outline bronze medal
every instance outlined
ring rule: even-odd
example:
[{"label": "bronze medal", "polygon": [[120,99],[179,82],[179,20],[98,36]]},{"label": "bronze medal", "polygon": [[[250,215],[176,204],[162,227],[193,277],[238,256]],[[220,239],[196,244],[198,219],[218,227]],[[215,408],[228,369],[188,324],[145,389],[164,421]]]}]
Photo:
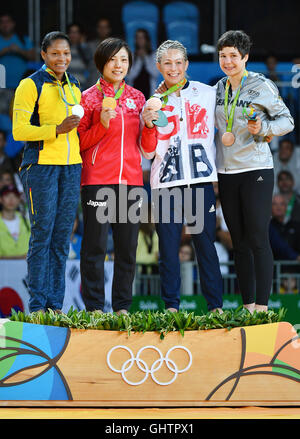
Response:
[{"label": "bronze medal", "polygon": [[225,132],[222,136],[222,141],[223,145],[229,147],[233,145],[235,141],[235,137],[233,133],[231,132]]},{"label": "bronze medal", "polygon": [[162,102],[160,98],[154,97],[152,97],[147,100],[147,107],[152,109],[152,110],[156,111],[160,110],[162,106]]}]

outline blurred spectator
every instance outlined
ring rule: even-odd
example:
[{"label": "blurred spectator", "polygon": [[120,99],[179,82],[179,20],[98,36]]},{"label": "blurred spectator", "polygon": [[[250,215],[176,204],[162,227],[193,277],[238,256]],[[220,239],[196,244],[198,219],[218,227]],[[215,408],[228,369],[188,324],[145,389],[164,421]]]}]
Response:
[{"label": "blurred spectator", "polygon": [[4,169],[0,171],[0,191],[4,186],[11,185],[15,185],[15,182],[13,172],[10,171],[6,169]]},{"label": "blurred spectator", "polygon": [[179,251],[179,259],[181,263],[183,262],[194,261],[195,256],[194,255],[194,250],[192,245],[191,242],[187,241],[183,241],[180,246]]},{"label": "blurred spectator", "polygon": [[11,172],[13,172],[14,171],[12,162],[10,158],[5,154],[6,134],[5,131],[1,130],[0,131],[0,169],[3,170],[7,170]]},{"label": "blurred spectator", "polygon": [[10,14],[1,14],[0,19],[0,64],[4,65],[6,70],[6,88],[14,89],[18,86],[23,74],[27,68],[27,62],[35,60],[35,52],[31,40],[26,36],[20,35],[15,29],[17,24]]},{"label": "blurred spectator", "polygon": [[148,223],[143,222],[141,223],[138,238],[137,250],[136,255],[136,263],[141,265],[140,273],[145,274],[153,274],[158,273],[158,257],[159,253],[158,238],[155,228],[151,218],[151,210],[150,204],[144,209],[148,209]]},{"label": "blurred spectator", "polygon": [[300,222],[300,195],[294,191],[294,179],[292,174],[288,171],[280,171],[277,177],[277,184],[279,189],[279,193],[284,197],[287,204],[286,214],[284,222],[291,220]]},{"label": "blurred spectator", "polygon": [[109,227],[107,239],[106,256],[105,261],[110,261],[114,260],[114,245],[112,229],[111,225],[109,225]]},{"label": "blurred spectator", "polygon": [[[4,133],[4,148],[3,153],[4,151],[5,156],[10,163],[9,169],[13,171],[14,173],[18,173],[22,158],[22,153],[24,145],[24,142],[19,141],[15,141],[11,132],[8,133]],[[0,134],[0,145],[2,144],[1,131],[3,132],[1,129]],[[1,145],[0,148],[1,150]]]},{"label": "blurred spectator", "polygon": [[182,295],[193,295],[194,291],[194,281],[197,277],[197,269],[195,265],[194,266],[195,254],[194,249],[191,240],[182,240],[179,250],[180,270],[181,279],[181,283],[180,290]]},{"label": "blurred spectator", "polygon": [[3,186],[0,192],[0,201],[2,205],[2,208],[0,216],[0,259],[25,259],[27,255],[30,235],[30,226],[28,220],[20,214],[17,210],[21,202],[20,195],[15,185]]},{"label": "blurred spectator", "polygon": [[275,55],[270,55],[266,58],[265,62],[267,69],[265,76],[275,82],[275,83],[281,80],[281,78],[277,71],[277,67],[278,61]]},{"label": "blurred spectator", "polygon": [[[283,170],[287,170],[293,175],[295,182],[295,191],[300,193],[300,148],[295,148],[294,144],[291,140],[287,139],[282,139],[279,143],[279,148],[278,152],[274,153],[273,159],[274,161],[274,166],[275,182],[277,182],[277,177],[279,172]],[[278,191],[278,187],[277,184],[274,188],[274,191]]]},{"label": "blurred spectator", "polygon": [[150,177],[151,165],[152,161],[142,157],[142,163],[141,163],[143,171],[143,182],[144,188],[147,192],[148,198],[148,200],[151,200],[151,192]]},{"label": "blurred spectator", "polygon": [[92,58],[88,66],[88,73],[89,73],[86,85],[87,88],[95,84],[99,78],[100,74],[97,69],[95,65],[93,57],[97,47],[101,42],[112,35],[112,31],[111,24],[109,19],[104,17],[97,20],[96,26],[96,38],[88,42],[88,45]]},{"label": "blurred spectator", "polygon": [[105,17],[101,17],[103,18],[99,18],[96,24],[96,38],[92,40],[88,43],[93,53],[94,53],[96,49],[100,42],[101,42],[112,35],[112,31],[111,24],[109,19]]},{"label": "blurred spectator", "polygon": [[218,257],[220,265],[220,270],[222,275],[230,273],[229,272],[229,267],[227,264],[229,261],[229,254],[225,246],[219,242],[218,241],[214,241],[216,242],[214,243]]},{"label": "blurred spectator", "polygon": [[79,216],[77,215],[75,219],[73,228],[72,233],[70,239],[70,246],[68,258],[71,259],[80,259],[80,251],[81,247],[82,237],[81,235],[77,233],[79,224]]},{"label": "blurred spectator", "polygon": [[[273,196],[272,205],[272,218],[270,222],[270,241],[274,257],[277,260],[300,260],[300,222],[290,220],[286,222],[285,221],[287,206],[286,200],[283,195],[278,194]],[[290,270],[294,270],[292,266]]]},{"label": "blurred spectator", "polygon": [[221,244],[222,244],[226,251],[227,250],[231,255],[232,247],[232,242],[231,237],[229,232],[224,218],[222,209],[219,196],[218,182],[213,182],[213,186],[215,194],[216,200],[216,241]]},{"label": "blurred spectator", "polygon": [[[270,235],[270,241],[275,261],[276,260],[283,260],[300,261],[300,222],[290,220],[286,221],[286,216],[287,204],[284,196],[280,194],[273,196],[272,207],[272,218],[269,229]],[[293,265],[285,264],[281,266],[281,273],[288,273],[287,277],[281,279],[279,291],[280,294],[289,294],[298,292],[296,279],[291,275],[294,273],[299,273],[300,269],[299,265]]]},{"label": "blurred spectator", "polygon": [[135,37],[135,48],[132,67],[127,77],[128,84],[141,91],[147,100],[154,92],[157,85],[157,79],[159,75],[159,71],[156,67],[156,61],[155,52],[152,52],[152,47],[149,33],[144,29],[137,29]]},{"label": "blurred spectator", "polygon": [[82,91],[86,88],[88,73],[87,68],[92,59],[92,53],[88,45],[85,40],[85,36],[81,25],[77,23],[73,23],[68,26],[67,33],[69,37],[71,44],[71,51],[72,59],[70,64],[68,68],[68,72],[72,74],[79,80]]},{"label": "blurred spectator", "polygon": [[282,279],[279,290],[279,294],[298,294],[299,292],[298,288],[297,287],[297,281],[295,277],[289,276],[287,277]]}]

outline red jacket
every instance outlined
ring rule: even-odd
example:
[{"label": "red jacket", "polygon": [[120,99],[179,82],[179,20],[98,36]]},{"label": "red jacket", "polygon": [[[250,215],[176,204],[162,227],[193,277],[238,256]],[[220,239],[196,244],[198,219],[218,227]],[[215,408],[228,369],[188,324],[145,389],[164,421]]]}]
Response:
[{"label": "red jacket", "polygon": [[[143,185],[143,180],[141,162],[141,155],[139,146],[140,134],[140,114],[145,102],[144,96],[141,92],[126,84],[125,88],[119,100],[116,109],[117,117],[110,120],[110,124],[108,130],[100,123],[100,115],[102,108],[103,93],[95,85],[83,92],[81,102],[85,112],[78,128],[80,140],[80,149],[83,162],[81,185],[103,185],[114,184]],[[100,83],[105,96],[113,97],[115,93],[112,85],[101,78]]]}]

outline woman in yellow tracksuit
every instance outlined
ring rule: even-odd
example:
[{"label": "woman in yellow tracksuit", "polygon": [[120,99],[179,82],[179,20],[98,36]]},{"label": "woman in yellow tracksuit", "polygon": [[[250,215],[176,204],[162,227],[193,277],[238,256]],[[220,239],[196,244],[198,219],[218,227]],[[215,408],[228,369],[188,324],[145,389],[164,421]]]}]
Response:
[{"label": "woman in yellow tracksuit", "polygon": [[66,71],[71,60],[70,43],[67,36],[60,32],[51,32],[44,37],[41,49],[41,55],[45,63],[42,68],[29,77],[21,81],[16,91],[13,112],[13,135],[15,140],[26,141],[20,171],[20,176],[28,202],[31,226],[31,235],[27,257],[28,269],[28,283],[30,295],[29,308],[31,312],[45,309],[62,310],[65,290],[65,269],[69,248],[70,237],[79,201],[81,169],[81,158],[79,150],[79,141],[76,128],[80,120],[79,116],[72,115],[72,106],[79,103],[81,94],[78,82],[73,76],[67,75]]}]

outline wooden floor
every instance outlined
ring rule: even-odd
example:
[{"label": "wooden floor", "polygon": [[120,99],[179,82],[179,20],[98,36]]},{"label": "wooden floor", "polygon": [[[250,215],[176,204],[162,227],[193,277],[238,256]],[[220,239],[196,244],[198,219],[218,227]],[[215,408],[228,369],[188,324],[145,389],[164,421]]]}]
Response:
[{"label": "wooden floor", "polygon": [[110,409],[88,408],[5,408],[0,408],[0,419],[300,419],[300,407],[281,408],[255,407],[246,407],[226,408],[222,407],[202,408],[170,408],[163,409],[159,408],[131,409],[126,409],[112,408]]}]

